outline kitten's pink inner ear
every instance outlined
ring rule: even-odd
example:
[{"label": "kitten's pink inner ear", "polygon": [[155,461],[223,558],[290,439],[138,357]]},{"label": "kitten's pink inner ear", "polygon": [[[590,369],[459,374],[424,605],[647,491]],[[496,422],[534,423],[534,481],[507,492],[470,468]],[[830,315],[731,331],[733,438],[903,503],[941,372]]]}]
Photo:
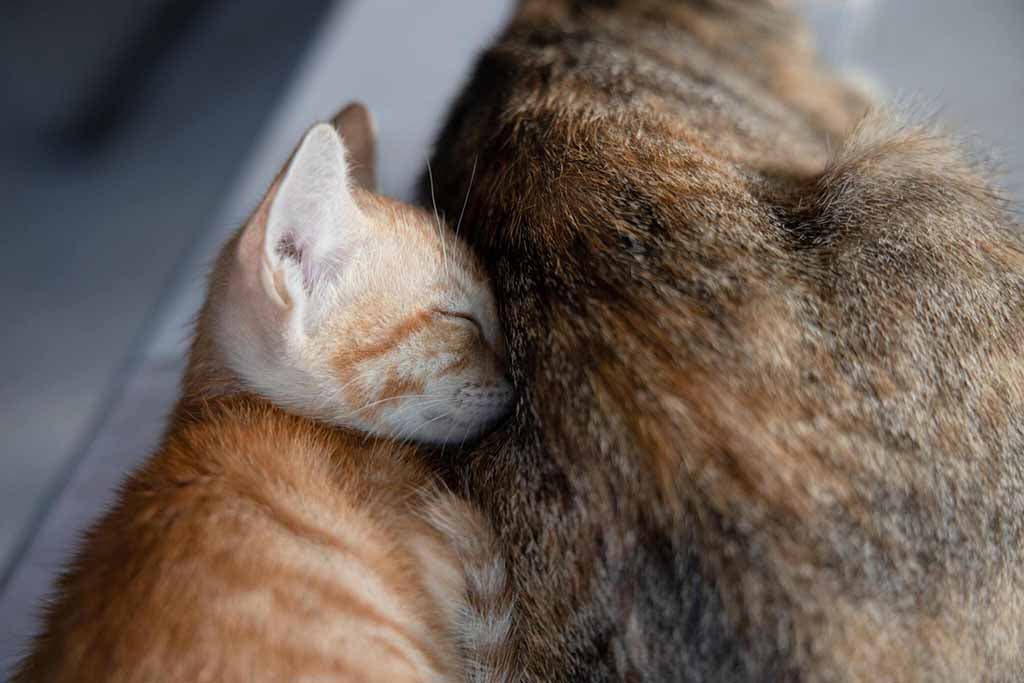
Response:
[{"label": "kitten's pink inner ear", "polygon": [[319,280],[338,271],[347,244],[351,244],[361,223],[361,214],[352,195],[345,148],[337,132],[328,124],[318,124],[306,134],[273,196],[268,210],[262,252],[266,267],[274,271],[273,283],[282,283],[290,301],[301,303]]},{"label": "kitten's pink inner ear", "polygon": [[351,177],[358,186],[371,191],[376,191],[376,152],[377,128],[371,113],[365,105],[359,102],[353,102],[348,105],[335,116],[332,123],[343,139],[349,154]]}]

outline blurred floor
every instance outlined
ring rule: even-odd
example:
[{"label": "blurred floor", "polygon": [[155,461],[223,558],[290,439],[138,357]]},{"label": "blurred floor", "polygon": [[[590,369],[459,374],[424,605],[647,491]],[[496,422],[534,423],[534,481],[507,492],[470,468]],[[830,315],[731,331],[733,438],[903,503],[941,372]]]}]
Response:
[{"label": "blurred floor", "polygon": [[[74,451],[88,440],[89,426],[121,382],[117,375],[150,314],[167,295],[176,262],[199,235],[229,227],[209,224],[229,182],[254,141],[327,1],[280,3],[251,0],[245,3],[206,3],[155,67],[124,119],[104,137],[77,136],[92,141],[86,152],[63,149],[31,139],[31,120],[65,121],[60,96],[35,97],[16,126],[0,119],[0,200],[5,268],[0,271],[0,311],[7,326],[0,340],[0,468],[0,566]],[[818,9],[824,50],[840,61],[865,67],[895,93],[916,96],[940,110],[942,117],[1002,151],[1010,186],[1019,198],[1024,190],[1024,142],[1018,117],[1024,100],[1024,3],[1014,0],[965,3],[960,0],[888,0],[861,24],[849,16]],[[406,161],[424,157],[420,128],[420,106],[385,111],[385,153]],[[412,61],[465,59],[457,52],[408,54],[383,23],[370,25],[387,48],[369,58],[376,73],[400,73]],[[469,16],[455,0],[434,6],[445,17],[443,42],[462,39]],[[52,55],[38,67],[52,78],[64,71]],[[231,225],[244,219],[240,212],[222,219]],[[401,192],[406,183],[394,180],[388,189]],[[31,96],[33,79],[18,80]],[[94,41],[93,49],[106,49],[104,41]],[[58,91],[73,85],[60,81]]]},{"label": "blurred floor", "polygon": [[[106,2],[12,2],[0,9],[0,88],[5,94],[0,118],[0,203],[4,268],[0,269],[0,316],[4,323],[0,350],[0,568],[72,454],[81,447],[116,383],[115,377],[188,246],[204,230],[313,33],[328,0],[175,3],[164,0]],[[155,19],[162,22],[157,35],[144,35]]]}]

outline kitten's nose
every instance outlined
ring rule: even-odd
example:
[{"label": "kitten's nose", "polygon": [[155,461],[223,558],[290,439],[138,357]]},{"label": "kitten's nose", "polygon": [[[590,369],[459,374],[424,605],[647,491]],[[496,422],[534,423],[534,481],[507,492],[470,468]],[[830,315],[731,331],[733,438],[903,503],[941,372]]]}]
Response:
[{"label": "kitten's nose", "polygon": [[488,345],[495,353],[495,357],[498,361],[498,369],[503,376],[508,369],[508,352],[505,348],[505,339],[499,331],[498,338],[492,343],[488,343]]},{"label": "kitten's nose", "polygon": [[508,377],[508,358],[505,346],[503,340],[499,339],[497,343],[494,346],[495,369],[496,373],[502,377]]},{"label": "kitten's nose", "polygon": [[511,405],[514,397],[514,391],[510,380],[507,375],[503,375],[497,384],[495,393],[500,404],[507,408]]}]

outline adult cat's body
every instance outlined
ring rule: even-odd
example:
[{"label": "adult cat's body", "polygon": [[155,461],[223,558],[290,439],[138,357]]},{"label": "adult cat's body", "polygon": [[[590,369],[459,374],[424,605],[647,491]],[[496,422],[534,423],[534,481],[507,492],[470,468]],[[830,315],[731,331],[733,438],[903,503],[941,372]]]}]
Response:
[{"label": "adult cat's body", "polygon": [[483,517],[440,485],[420,449],[363,432],[444,443],[476,434],[505,409],[510,395],[502,373],[501,344],[489,292],[472,259],[433,216],[358,188],[351,177],[373,180],[364,149],[372,127],[364,109],[347,108],[339,120],[363,168],[352,174],[337,132],[323,124],[313,128],[246,227],[222,250],[198,326],[181,398],[161,449],[124,485],[114,510],[94,528],[61,584],[43,631],[15,681],[498,681],[510,618],[504,598],[504,564]]},{"label": "adult cat's body", "polygon": [[474,179],[463,229],[494,276],[519,402],[512,422],[453,470],[494,520],[510,558],[521,620],[522,665],[532,681],[607,680],[1022,680],[1024,665],[1024,259],[1011,217],[982,174],[942,137],[874,115],[850,133],[866,109],[857,96],[817,66],[798,22],[783,0],[526,0],[498,44],[485,54],[441,137],[433,163],[441,209],[455,214]]}]

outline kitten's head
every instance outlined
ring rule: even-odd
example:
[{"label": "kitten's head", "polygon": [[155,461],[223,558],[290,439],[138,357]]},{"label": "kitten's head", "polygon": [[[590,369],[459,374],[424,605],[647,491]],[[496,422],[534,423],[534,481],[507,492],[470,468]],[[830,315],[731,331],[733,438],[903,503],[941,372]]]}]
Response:
[{"label": "kitten's head", "polygon": [[476,260],[447,226],[425,211],[373,194],[373,125],[364,107],[353,105],[340,114],[334,125],[320,124],[309,130],[287,167],[224,259],[228,271],[214,315],[215,340],[226,362],[247,387],[285,408],[313,418],[381,435],[439,443],[475,437],[508,410],[512,391],[505,375],[503,341],[490,288]]}]

